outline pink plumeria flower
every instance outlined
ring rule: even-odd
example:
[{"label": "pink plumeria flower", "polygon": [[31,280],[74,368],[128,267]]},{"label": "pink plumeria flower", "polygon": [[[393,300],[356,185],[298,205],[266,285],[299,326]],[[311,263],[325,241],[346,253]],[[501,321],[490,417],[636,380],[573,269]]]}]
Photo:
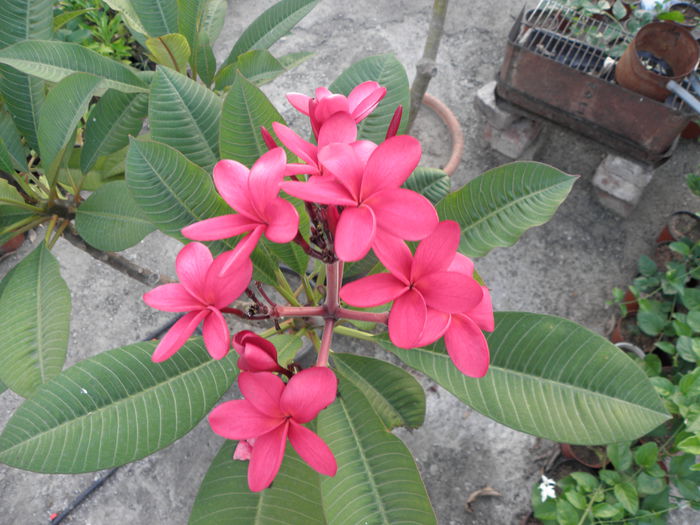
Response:
[{"label": "pink plumeria flower", "polygon": [[[274,148],[261,156],[250,169],[237,161],[229,160],[219,161],[214,168],[214,182],[218,192],[237,214],[230,214],[203,220],[182,229],[183,236],[200,241],[207,241],[231,238],[243,233],[250,233],[239,242],[234,251],[238,258],[246,258],[251,254],[263,234],[271,241],[277,243],[286,243],[292,241],[297,234],[299,219],[297,211],[291,203],[278,196],[280,184],[284,176],[286,163],[286,156],[282,148]],[[230,257],[229,265],[235,261],[237,257]],[[225,266],[221,272],[227,272],[230,266]]]},{"label": "pink plumeria flower", "polygon": [[176,259],[176,272],[181,282],[162,285],[144,294],[143,299],[149,306],[163,311],[174,312],[188,312],[173,325],[157,346],[152,357],[153,362],[162,362],[178,351],[199,325],[203,321],[203,339],[208,352],[215,359],[221,359],[228,353],[230,346],[230,332],[221,310],[237,299],[246,288],[251,280],[253,268],[249,258],[239,258],[225,279],[219,276],[222,267],[228,265],[227,259],[233,256],[230,252],[225,252],[214,259],[206,246],[196,241],[185,246],[179,253]]},{"label": "pink plumeria flower", "polygon": [[350,114],[357,124],[371,113],[377,106],[386,93],[386,89],[373,81],[366,81],[352,89],[348,96],[333,93],[324,87],[316,88],[315,99],[299,93],[288,93],[287,98],[292,105],[298,110],[309,117],[314,135],[318,138],[321,127],[326,120],[336,113],[341,112]]},{"label": "pink plumeria flower", "polygon": [[459,370],[469,376],[478,377],[485,375],[489,360],[488,348],[481,329],[493,329],[493,317],[489,292],[473,278],[473,265],[470,260],[457,252],[460,234],[459,225],[452,221],[443,221],[418,246],[414,256],[403,242],[386,241],[375,252],[390,272],[367,276],[342,287],[339,296],[348,304],[359,307],[374,307],[394,300],[389,316],[389,337],[395,345],[402,348],[420,347],[435,341],[444,335],[448,353]]},{"label": "pink plumeria flower", "polygon": [[404,135],[390,138],[370,152],[342,143],[329,144],[319,152],[319,160],[330,177],[313,177],[307,182],[282,182],[282,188],[289,194],[307,201],[343,207],[335,232],[335,253],[341,261],[356,261],[362,259],[370,249],[384,238],[393,236],[406,240],[420,240],[430,234],[438,223],[437,213],[430,201],[418,193],[400,187],[417,166],[421,153],[420,143],[413,137]]},{"label": "pink plumeria flower", "polygon": [[337,389],[337,380],[333,372],[325,367],[313,367],[295,374],[286,385],[276,374],[268,372],[242,372],[238,378],[239,387],[245,399],[229,401],[218,406],[209,414],[209,423],[214,432],[228,439],[249,441],[238,453],[242,457],[249,453],[248,484],[251,491],[258,492],[268,487],[278,473],[284,454],[287,438],[301,458],[319,473],[333,477],[337,470],[337,464],[331,450],[321,438],[302,425],[312,420],[325,408],[335,400]]},{"label": "pink plumeria flower", "polygon": [[245,330],[236,333],[233,339],[233,347],[239,355],[237,366],[242,371],[261,372],[263,371],[276,372],[283,370],[278,363],[278,358],[275,346],[269,341],[251,331]]}]

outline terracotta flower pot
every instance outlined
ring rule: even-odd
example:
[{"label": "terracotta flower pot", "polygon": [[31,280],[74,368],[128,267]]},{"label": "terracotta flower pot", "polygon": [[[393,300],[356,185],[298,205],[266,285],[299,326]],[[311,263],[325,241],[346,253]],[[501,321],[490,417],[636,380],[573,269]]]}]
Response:
[{"label": "terracotta flower pot", "polygon": [[[663,101],[672,93],[665,86],[669,80],[679,81],[696,69],[700,55],[700,46],[688,30],[674,23],[668,22],[653,22],[640,29],[618,62],[615,72],[615,79],[621,86],[656,100]],[[659,74],[647,68],[640,57],[640,53],[654,57],[654,60],[670,67],[669,75]]]},{"label": "terracotta flower pot", "polygon": [[588,467],[596,469],[604,468],[609,462],[605,454],[605,447],[599,447],[576,445],[561,443],[560,447],[562,454],[569,459],[573,459]]},{"label": "terracotta flower pot", "polygon": [[23,233],[14,237],[1,246],[0,247],[0,256],[5,254],[10,253],[18,249],[22,244],[24,242],[25,236]]}]

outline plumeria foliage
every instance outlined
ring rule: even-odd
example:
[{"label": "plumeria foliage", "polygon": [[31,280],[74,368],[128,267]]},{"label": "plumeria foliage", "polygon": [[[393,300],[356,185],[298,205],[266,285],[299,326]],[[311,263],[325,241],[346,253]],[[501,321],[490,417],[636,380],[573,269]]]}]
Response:
[{"label": "plumeria foliage", "polygon": [[[0,462],[39,472],[86,472],[120,465],[146,456],[176,441],[207,415],[212,431],[227,440],[211,465],[194,503],[191,522],[218,524],[238,517],[246,523],[438,523],[412,455],[391,428],[420,426],[425,416],[425,393],[407,370],[374,358],[334,353],[338,334],[374,342],[488,416],[514,428],[553,439],[591,443],[629,440],[660,424],[668,416],[645,375],[602,338],[573,323],[550,316],[523,313],[493,314],[492,291],[477,273],[472,258],[512,243],[527,229],[550,219],[576,179],[543,164],[522,162],[496,168],[450,193],[449,179],[439,170],[421,166],[421,144],[403,131],[409,91],[405,69],[390,54],[363,59],[346,70],[330,88],[320,87],[311,95],[294,93],[285,101],[307,118],[311,134],[291,129],[259,87],[308,55],[296,54],[275,58],[267,49],[317,4],[317,0],[283,0],[266,11],[242,34],[218,72],[211,48],[225,2],[146,2],[134,11],[122,2],[108,2],[145,41],[158,65],[155,73],[143,73],[73,44],[50,41],[51,3],[9,0],[14,7],[0,31],[0,89],[6,104],[0,111],[0,168],[12,178],[0,182],[0,238],[47,223],[47,241],[0,281],[0,318],[5,336],[0,344],[0,385],[28,397],[0,434]],[[142,297],[148,306],[177,316],[161,340],[116,349],[91,357],[63,371],[70,309],[69,294],[49,250],[63,232],[103,250],[120,250],[136,243],[155,228],[185,243],[174,262],[177,282],[162,280]],[[82,148],[73,148],[73,136],[85,111],[90,111]],[[216,403],[236,381],[243,398]],[[29,166],[29,145],[47,165]],[[147,115],[153,133],[148,137],[137,136]],[[60,94],[80,90],[74,101]],[[96,191],[83,204],[84,190]]]}]

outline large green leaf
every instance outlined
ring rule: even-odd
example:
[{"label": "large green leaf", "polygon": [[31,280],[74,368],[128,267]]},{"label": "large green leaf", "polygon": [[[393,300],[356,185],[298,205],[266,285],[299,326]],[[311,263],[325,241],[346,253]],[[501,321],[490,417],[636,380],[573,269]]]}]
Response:
[{"label": "large green leaf", "polygon": [[298,244],[291,242],[282,244],[278,243],[274,243],[266,240],[261,240],[270,253],[279,261],[287,266],[298,274],[303,275],[307,272],[309,257]]},{"label": "large green leaf", "polygon": [[76,225],[78,232],[87,243],[100,250],[107,251],[120,251],[135,245],[156,228],[147,219],[130,194],[125,181],[115,181],[103,185],[86,200],[78,209],[76,215]]},{"label": "large green leaf", "polygon": [[653,387],[643,371],[628,357],[603,337],[573,322],[553,316],[516,312],[496,313],[496,328],[487,338],[492,360],[487,375],[480,379],[469,378],[458,371],[446,353],[442,341],[424,348],[400,349],[390,343],[386,334],[379,337],[379,342],[410,366],[425,373],[472,408],[497,421],[518,430],[556,441],[578,444],[602,444],[635,439],[655,428],[669,417]]},{"label": "large green leaf", "polygon": [[403,186],[419,193],[427,198],[435,205],[448,194],[450,189],[450,177],[442,170],[434,168],[418,167],[405,182]]},{"label": "large green leaf", "polygon": [[16,188],[10,184],[6,179],[0,178],[0,205],[5,204],[16,204],[14,203],[22,204],[26,203],[24,199]]},{"label": "large green leaf", "polygon": [[0,379],[17,394],[26,397],[32,394],[43,383],[60,373],[65,359],[69,333],[71,302],[70,291],[60,274],[58,262],[43,243],[21,261],[6,278],[0,302],[0,331],[3,335],[0,341]]},{"label": "large green leaf", "polygon": [[7,388],[0,380],[0,394],[4,392]]},{"label": "large green leaf", "polygon": [[[44,83],[38,79],[30,77],[7,66],[0,66],[0,89],[10,112],[17,126],[26,137],[30,145],[34,148],[38,147],[37,135],[38,115],[44,96]],[[6,0],[3,4],[0,13],[0,49],[18,42],[30,39],[50,39],[52,34],[52,18],[53,2],[49,0]]]},{"label": "large green leaf", "polygon": [[4,111],[0,111],[0,140],[2,140],[11,159],[11,164],[20,171],[28,171],[27,158],[27,152],[21,141],[17,128],[10,115]]},{"label": "large green leaf", "polygon": [[285,67],[267,50],[252,50],[245,53],[241,54],[235,62],[224,67],[215,77],[215,87],[219,90],[223,90],[234,82],[238,70],[244,77],[257,86],[267,83],[286,71]]},{"label": "large green leaf", "polygon": [[134,34],[147,35],[147,30],[140,21],[132,0],[103,0],[111,9],[120,13],[123,19]]},{"label": "large green leaf", "polygon": [[157,37],[178,31],[177,8],[177,0],[129,0],[134,12],[146,34],[151,37]]},{"label": "large green leaf", "polygon": [[335,402],[319,414],[317,428],[320,436],[332,450],[338,464],[338,473],[333,477],[321,477],[321,486],[323,505],[327,520],[334,525],[366,523],[392,525],[398,523],[428,525],[436,523],[436,519],[412,455],[401,441],[388,431],[360,390],[339,371],[340,395]]},{"label": "large green leaf", "polygon": [[124,464],[145,457],[179,439],[197,424],[231,385],[237,374],[231,355],[219,361],[210,358],[200,338],[188,341],[173,357],[162,363],[152,363],[151,356],[157,342],[146,342],[114,349],[82,361],[67,370],[42,387],[14,413],[0,436],[0,461],[15,467],[44,473],[74,473],[99,470]]},{"label": "large green leaf", "polygon": [[[10,205],[0,205],[0,231],[20,221],[26,220],[34,214],[30,211]],[[7,233],[0,235],[0,246],[17,235],[11,231]],[[1,283],[5,281],[0,281]]]},{"label": "large green leaf", "polygon": [[146,39],[146,46],[156,63],[170,68],[182,73],[186,73],[186,68],[191,55],[191,48],[186,38],[182,35],[178,33],[172,33]]},{"label": "large green leaf", "polygon": [[494,247],[506,247],[514,244],[527,229],[547,222],[567,196],[576,180],[575,176],[568,175],[555,168],[540,163],[523,161],[511,163],[489,170],[446,197],[436,206],[441,220],[454,220],[460,224],[462,231],[460,252],[471,257],[486,255]]},{"label": "large green leaf", "polygon": [[219,119],[221,112],[221,101],[212,91],[185,76],[169,68],[159,67],[152,82],[149,109],[149,122],[153,139],[173,147],[182,153],[191,161],[208,170],[219,160],[218,146],[219,134]]},{"label": "large green leaf", "polygon": [[80,169],[86,174],[95,164],[98,157],[113,153],[127,146],[130,135],[136,136],[142,128],[142,124],[147,112],[148,98],[147,94],[128,94],[113,90],[108,90],[92,109],[88,117],[84,134],[84,144],[80,158]]},{"label": "large green leaf", "polygon": [[253,49],[267,49],[285,35],[316,6],[319,0],[282,0],[267,10],[254,21],[248,27],[241,35],[234,45],[224,64],[229,64],[235,62],[240,54]]},{"label": "large green leaf", "polygon": [[375,81],[387,89],[387,93],[375,110],[366,118],[358,124],[358,138],[365,139],[380,143],[385,140],[387,128],[398,105],[402,105],[404,113],[398,133],[403,133],[407,120],[407,115],[410,102],[410,96],[408,80],[404,67],[392,54],[381,55],[369,57],[356,62],[343,72],[329,87],[332,92],[348,95],[354,87],[365,81]]},{"label": "large green leaf", "polygon": [[211,464],[197,494],[189,520],[189,525],[215,525],[286,524],[323,525],[327,523],[324,516],[319,484],[319,476],[301,460],[292,447],[288,445],[280,470],[271,487],[261,492],[254,493],[249,490],[247,480],[248,461],[240,461],[232,459],[236,444],[234,441],[226,441]]},{"label": "large green leaf", "polygon": [[197,35],[205,35],[208,41],[213,43],[217,38],[223,26],[227,9],[227,0],[177,0],[178,8],[178,24],[179,32],[185,36],[192,50],[197,46],[198,39]]},{"label": "large green leaf", "polygon": [[204,33],[200,33],[191,58],[191,63],[198,76],[206,86],[210,86],[215,78],[216,72],[216,59],[208,35]]},{"label": "large green leaf", "polygon": [[347,380],[351,381],[365,396],[389,430],[401,426],[416,428],[422,425],[425,417],[425,395],[422,387],[412,375],[398,367],[384,361],[368,357],[350,354],[333,353],[333,362]]},{"label": "large green leaf", "polygon": [[12,158],[5,144],[4,140],[0,137],[0,171],[3,171],[7,173],[11,173],[15,171]]},{"label": "large green leaf", "polygon": [[61,81],[50,91],[40,111],[38,134],[40,152],[43,166],[46,170],[64,148],[74,146],[69,143],[75,132],[78,123],[87,109],[95,90],[100,82],[100,78],[89,74],[81,73],[74,73]]},{"label": "large green leaf", "polygon": [[144,92],[148,90],[132,69],[121,63],[103,56],[78,44],[57,41],[31,40],[17,43],[0,51],[0,63],[6,64],[28,74],[53,82],[58,82],[70,75],[77,72],[88,73],[101,78],[100,89],[115,89],[125,92]]},{"label": "large green leaf", "polygon": [[135,201],[149,220],[163,232],[184,242],[187,240],[179,233],[183,227],[204,219],[230,212],[230,209],[217,194],[210,176],[201,168],[187,159],[184,155],[171,147],[161,143],[139,139],[132,139],[127,156],[126,175],[127,185]]},{"label": "large green leaf", "polygon": [[236,160],[250,167],[263,154],[268,150],[260,133],[261,125],[272,131],[272,122],[284,122],[281,116],[262,91],[237,72],[234,82],[224,100],[220,131],[220,150],[222,158]]}]

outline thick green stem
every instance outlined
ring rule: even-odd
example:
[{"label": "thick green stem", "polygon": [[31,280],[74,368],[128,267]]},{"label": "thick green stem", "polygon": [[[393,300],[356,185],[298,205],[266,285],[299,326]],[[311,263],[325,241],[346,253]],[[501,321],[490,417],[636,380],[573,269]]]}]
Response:
[{"label": "thick green stem", "polygon": [[355,329],[345,326],[336,325],[334,329],[335,333],[352,337],[358,339],[369,341],[374,341],[374,337],[373,334]]},{"label": "thick green stem", "polygon": [[436,60],[441,38],[442,38],[445,18],[448,5],[448,0],[434,0],[430,24],[425,44],[422,58],[418,62],[416,68],[417,69],[416,76],[411,86],[409,119],[407,129],[408,134],[411,129],[421,105],[431,79],[437,72]]}]

